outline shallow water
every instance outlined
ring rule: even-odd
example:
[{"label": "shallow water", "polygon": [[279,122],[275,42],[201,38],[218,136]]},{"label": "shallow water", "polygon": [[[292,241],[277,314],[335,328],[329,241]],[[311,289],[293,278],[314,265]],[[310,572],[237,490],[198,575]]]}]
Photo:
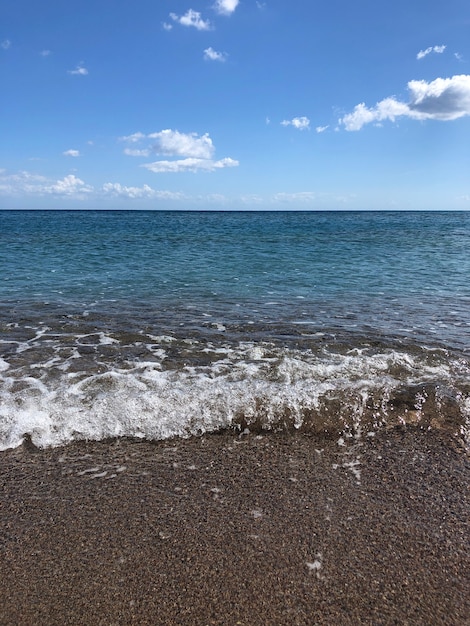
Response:
[{"label": "shallow water", "polygon": [[289,428],[353,436],[392,424],[410,422],[466,434],[470,412],[470,213],[431,213],[223,213],[3,211],[0,215],[0,445],[3,449],[20,445],[26,433],[38,446],[55,446],[75,440],[127,436],[157,439],[227,428]]}]

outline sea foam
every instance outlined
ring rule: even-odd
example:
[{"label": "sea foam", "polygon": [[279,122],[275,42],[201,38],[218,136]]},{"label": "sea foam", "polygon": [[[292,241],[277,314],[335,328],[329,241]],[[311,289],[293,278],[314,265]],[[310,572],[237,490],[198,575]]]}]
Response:
[{"label": "sea foam", "polygon": [[451,361],[430,363],[414,355],[392,351],[370,355],[359,351],[348,354],[319,354],[246,343],[226,350],[207,365],[181,365],[167,368],[167,352],[161,347],[153,351],[153,360],[128,360],[119,367],[113,362],[98,361],[94,372],[87,370],[70,371],[70,363],[77,358],[73,350],[64,361],[44,360],[43,369],[34,363],[35,376],[28,374],[30,368],[20,368],[15,372],[5,367],[1,373],[0,448],[4,449],[19,446],[27,434],[38,447],[59,446],[78,439],[99,440],[114,437],[133,437],[153,440],[201,434],[226,428],[249,429],[289,429],[336,435],[366,427],[370,432],[387,425],[411,423],[462,430],[470,411],[470,401],[458,384],[463,381],[462,370],[456,377],[456,368]]}]

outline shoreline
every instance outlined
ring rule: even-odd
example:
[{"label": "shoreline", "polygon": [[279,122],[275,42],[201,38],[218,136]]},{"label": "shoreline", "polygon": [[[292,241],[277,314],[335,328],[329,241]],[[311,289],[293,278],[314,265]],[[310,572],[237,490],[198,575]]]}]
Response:
[{"label": "shoreline", "polygon": [[241,436],[229,431],[196,438],[154,442],[121,440],[75,443],[63,448],[39,450],[27,446],[0,453],[0,472],[2,488],[0,590],[0,623],[4,625],[107,624],[227,624],[256,625],[358,624],[463,625],[470,619],[470,561],[468,551],[468,457],[455,440],[444,432],[408,427],[377,432],[375,437],[339,445],[337,441],[320,436],[286,433],[264,433]]}]

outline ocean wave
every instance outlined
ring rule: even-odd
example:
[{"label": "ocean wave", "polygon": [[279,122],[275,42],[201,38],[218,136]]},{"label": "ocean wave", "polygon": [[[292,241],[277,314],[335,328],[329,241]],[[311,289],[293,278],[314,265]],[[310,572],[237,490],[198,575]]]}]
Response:
[{"label": "ocean wave", "polygon": [[173,337],[152,337],[152,343],[141,343],[130,352],[100,334],[93,343],[80,342],[91,350],[80,353],[77,346],[53,344],[54,349],[41,351],[42,359],[26,360],[24,345],[10,361],[4,357],[0,364],[0,445],[3,450],[21,445],[26,436],[37,447],[61,446],[76,440],[99,440],[117,437],[131,437],[151,440],[198,435],[228,428],[258,430],[295,430],[332,436],[368,432],[401,424],[412,424],[427,428],[438,428],[463,437],[469,433],[470,403],[469,365],[467,361],[451,357],[444,352],[424,350],[414,353],[392,349],[355,348],[344,353],[322,350],[297,349],[260,342],[241,342],[235,345],[215,345],[188,340],[180,342]]}]

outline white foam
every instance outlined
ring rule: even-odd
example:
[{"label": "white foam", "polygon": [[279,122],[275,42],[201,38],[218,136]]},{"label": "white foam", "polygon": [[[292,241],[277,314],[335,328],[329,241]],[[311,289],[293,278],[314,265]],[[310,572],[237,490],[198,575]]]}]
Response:
[{"label": "white foam", "polygon": [[119,341],[109,336],[102,332],[100,333],[99,334],[99,340],[100,344],[104,345],[119,344]]},{"label": "white foam", "polygon": [[[171,370],[164,370],[165,351],[151,353],[158,360],[129,362],[119,368],[109,362],[107,371],[87,375],[83,372],[68,373],[65,364],[78,356],[73,351],[62,364],[49,359],[34,371],[38,378],[12,371],[4,359],[0,382],[0,450],[21,445],[25,433],[29,433],[34,444],[42,447],[62,445],[76,439],[99,440],[105,438],[123,436],[158,439],[204,433],[228,427],[241,418],[248,423],[257,421],[267,428],[287,419],[294,428],[301,428],[308,413],[329,408],[328,402],[334,402],[333,419],[357,430],[370,398],[379,393],[384,406],[393,390],[401,385],[439,380],[453,382],[455,373],[448,361],[432,365],[406,353],[391,352],[369,356],[362,353],[339,355],[276,350],[272,346],[246,343],[222,352],[224,358],[206,366],[194,366]],[[347,459],[349,470],[359,479],[356,457]],[[461,397],[462,406],[470,417],[470,401]],[[468,371],[459,365],[461,378],[468,379]],[[338,409],[338,398],[342,404]]]},{"label": "white foam", "polygon": [[314,573],[319,580],[324,579],[320,572],[323,567],[323,555],[320,551],[315,556],[315,560],[311,562],[307,562],[306,564],[309,571]]}]

